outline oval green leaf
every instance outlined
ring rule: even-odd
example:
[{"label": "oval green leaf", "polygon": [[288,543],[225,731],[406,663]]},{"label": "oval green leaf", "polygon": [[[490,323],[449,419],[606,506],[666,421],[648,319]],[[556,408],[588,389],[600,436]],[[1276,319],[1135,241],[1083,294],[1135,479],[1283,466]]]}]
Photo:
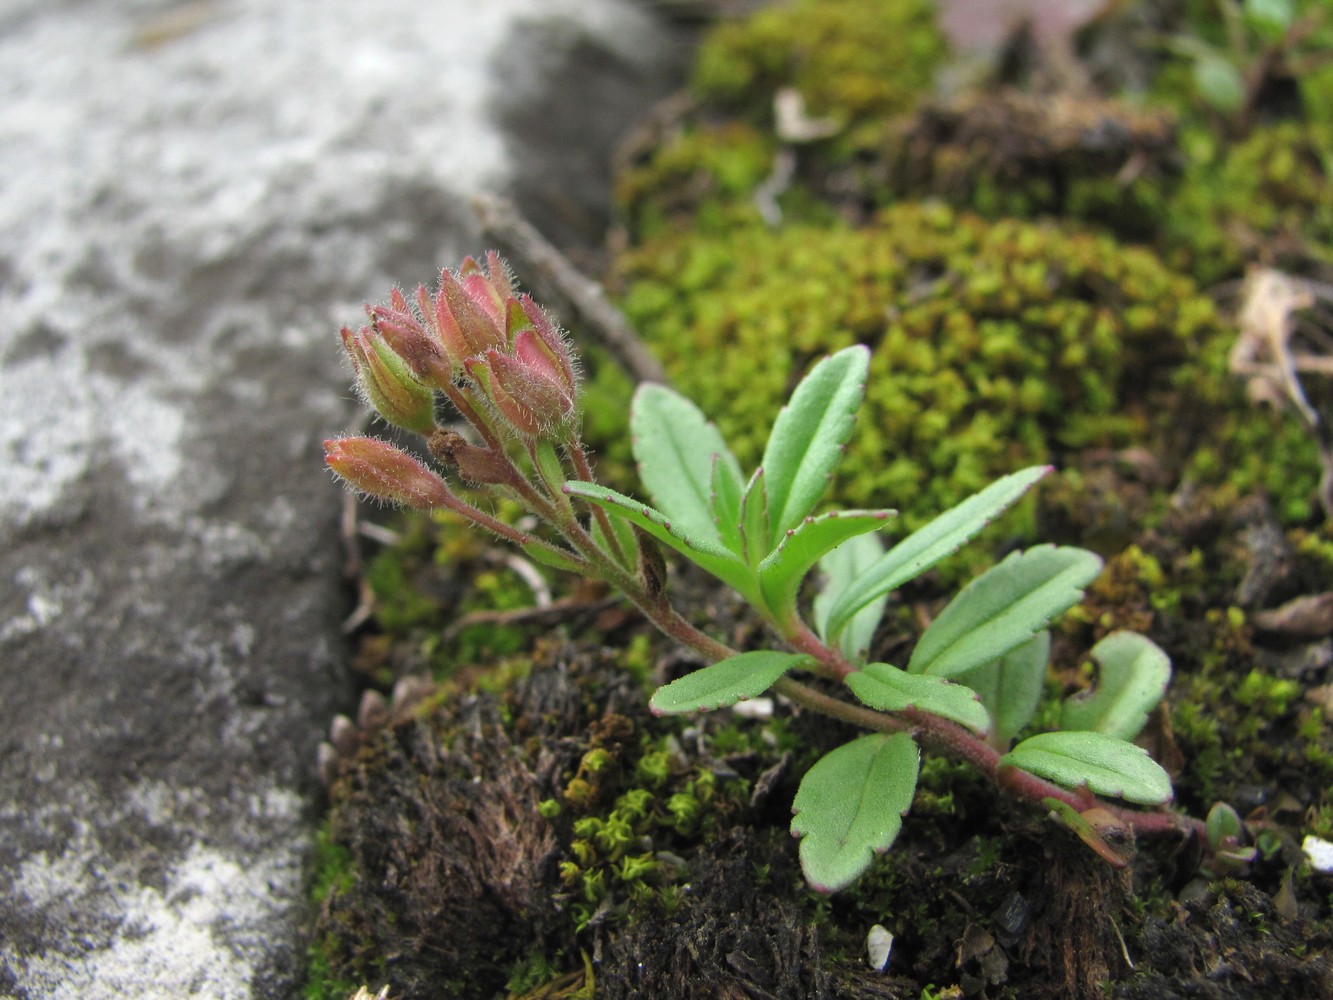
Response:
[{"label": "oval green leaf", "polygon": [[857,344],[821,360],[796,387],[787,405],[779,413],[766,446],[761,465],[765,471],[770,519],[770,547],[775,546],[786,531],[797,526],[811,512],[826,490],[831,476],[841,458],[863,397],[870,357],[868,348]]},{"label": "oval green leaf", "polygon": [[938,517],[893,547],[852,585],[847,587],[829,613],[826,629],[828,638],[838,638],[849,619],[862,608],[924,572],[954,552],[1024,494],[1039,479],[1050,471],[1050,466],[1036,466],[1005,476]]},{"label": "oval green leaf", "polygon": [[710,542],[720,542],[711,499],[714,456],[739,478],[740,472],[735,459],[718,430],[689,399],[662,385],[645,382],[636,391],[632,401],[630,423],[633,450],[642,483],[657,508],[687,533]]},{"label": "oval green leaf", "polygon": [[1050,632],[1045,630],[998,659],[955,675],[957,681],[973,689],[996,723],[992,735],[996,745],[1003,749],[1016,734],[1030,722],[1037,709],[1043,689],[1050,652]]},{"label": "oval green leaf", "polygon": [[[824,577],[823,585],[812,602],[813,624],[820,638],[831,644],[828,626],[830,613],[844,591],[881,558],[885,552],[884,544],[876,534],[863,534],[849,539],[835,548],[820,560],[819,567]],[[867,659],[870,647],[887,603],[887,595],[881,595],[855,613],[844,625],[837,644],[850,663],[862,663]]]},{"label": "oval green leaf", "polygon": [[1169,776],[1143,749],[1129,742],[1097,732],[1053,732],[1034,736],[1020,743],[999,761],[1000,768],[1015,767],[1070,789],[1086,786],[1095,794],[1114,797],[1144,805],[1161,805],[1171,800],[1173,794]]},{"label": "oval green leaf", "polygon": [[1150,640],[1137,633],[1119,630],[1106,636],[1093,647],[1090,654],[1099,667],[1097,683],[1093,689],[1065,700],[1062,707],[1061,729],[1094,731],[1132,741],[1146,724],[1149,715],[1165,694],[1171,675],[1170,660],[1166,653]]},{"label": "oval green leaf", "polygon": [[1084,587],[1100,573],[1102,562],[1094,553],[1079,548],[1044,545],[1013,554],[966,585],[923,633],[907,666],[909,672],[951,677],[1000,657],[1026,642],[1081,599]]},{"label": "oval green leaf", "polygon": [[951,720],[981,735],[986,735],[991,729],[991,718],[975,692],[967,687],[939,677],[911,674],[885,663],[870,663],[863,670],[847,675],[845,682],[859,700],[871,708],[893,712],[912,708]]},{"label": "oval green leaf", "polygon": [[740,701],[759,696],[788,671],[812,660],[808,655],[761,650],[736,655],[695,671],[658,689],[650,700],[649,706],[655,715],[677,714],[711,710],[732,705]]},{"label": "oval green leaf", "polygon": [[885,852],[900,833],[902,816],[910,809],[919,771],[920,752],[909,734],[899,733],[866,735],[833,750],[814,764],[803,778],[793,803],[792,834],[802,838],[799,854],[805,878],[816,891],[830,893],[848,886],[867,869],[875,853]]}]

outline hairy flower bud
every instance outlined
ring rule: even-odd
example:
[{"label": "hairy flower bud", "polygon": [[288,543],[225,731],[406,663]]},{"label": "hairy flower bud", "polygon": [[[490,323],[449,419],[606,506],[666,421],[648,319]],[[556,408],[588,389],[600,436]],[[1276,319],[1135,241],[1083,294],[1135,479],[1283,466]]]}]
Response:
[{"label": "hairy flower bud", "polygon": [[366,399],[385,420],[404,429],[420,433],[429,433],[435,427],[433,391],[415,378],[409,366],[371,328],[363,327],[355,333],[345,326],[341,331],[344,346],[351,360],[359,387]]},{"label": "hairy flower bud", "polygon": [[394,288],[388,305],[366,306],[373,328],[396,354],[404,360],[417,378],[427,386],[443,388],[452,381],[461,358],[452,352],[440,333],[433,303],[427,290],[421,285],[416,296],[419,314],[412,309],[400,290]]},{"label": "hairy flower bud", "polygon": [[428,509],[447,505],[453,496],[444,480],[419,461],[401,450],[380,440],[362,437],[346,437],[324,441],[326,463],[339,476],[354,488],[379,499],[420,509]]},{"label": "hairy flower bud", "polygon": [[574,411],[574,399],[559,382],[548,377],[543,369],[531,367],[518,357],[491,349],[482,357],[470,359],[465,365],[481,392],[493,405],[503,419],[519,434],[530,437],[542,437],[550,434],[567,421]]}]

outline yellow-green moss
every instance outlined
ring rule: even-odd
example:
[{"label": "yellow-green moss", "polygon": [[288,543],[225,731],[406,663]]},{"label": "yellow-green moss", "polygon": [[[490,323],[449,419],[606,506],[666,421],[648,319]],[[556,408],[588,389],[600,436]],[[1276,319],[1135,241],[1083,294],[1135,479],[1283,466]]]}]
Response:
[{"label": "yellow-green moss", "polygon": [[809,115],[833,115],[854,132],[858,125],[906,110],[930,84],[947,48],[935,24],[936,6],[926,0],[799,0],[763,8],[745,19],[721,24],[701,43],[693,79],[693,90],[703,100],[725,106],[762,122],[771,118],[773,96],[781,87],[794,87],[804,98]]},{"label": "yellow-green moss", "polygon": [[1313,264],[1333,267],[1333,125],[1284,122],[1255,129],[1245,140],[1233,146],[1222,146],[1216,138],[1198,130],[1188,138],[1188,168],[1163,220],[1165,247],[1205,284],[1239,274],[1246,264],[1260,262],[1308,271]]},{"label": "yellow-green moss", "polygon": [[1157,416],[1154,393],[1168,387],[1170,371],[1218,329],[1213,308],[1189,280],[1171,271],[1147,250],[1122,246],[1107,237],[1012,221],[992,223],[942,207],[906,204],[890,207],[865,229],[737,227],[725,236],[662,239],[628,255],[623,263],[630,282],[624,308],[664,360],[677,386],[716,420],[744,463],[757,463],[768,427],[794,383],[816,357],[849,344],[863,342],[874,348],[866,400],[835,493],[846,506],[896,505],[911,528],[1007,471],[1058,456],[1062,449],[1139,442]]}]

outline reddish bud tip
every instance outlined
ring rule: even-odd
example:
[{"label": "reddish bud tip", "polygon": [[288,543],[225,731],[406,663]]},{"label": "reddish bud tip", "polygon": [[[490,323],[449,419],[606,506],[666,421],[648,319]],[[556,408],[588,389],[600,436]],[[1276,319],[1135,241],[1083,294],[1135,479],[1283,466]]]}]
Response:
[{"label": "reddish bud tip", "polygon": [[445,481],[419,461],[401,450],[380,440],[362,437],[346,437],[324,441],[326,463],[335,473],[352,487],[366,494],[388,502],[424,509],[445,506],[453,497]]}]

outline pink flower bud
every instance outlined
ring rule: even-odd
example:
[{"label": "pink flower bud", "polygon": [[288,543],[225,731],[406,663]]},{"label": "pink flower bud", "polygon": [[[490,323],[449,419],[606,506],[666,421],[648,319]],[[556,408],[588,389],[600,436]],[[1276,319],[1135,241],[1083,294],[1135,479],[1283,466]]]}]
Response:
[{"label": "pink flower bud", "polygon": [[326,464],[353,488],[379,499],[420,509],[428,509],[447,505],[452,495],[445,481],[416,459],[392,445],[376,439],[358,437],[325,440]]},{"label": "pink flower bud", "polygon": [[419,380],[431,387],[442,388],[453,380],[457,367],[457,361],[440,333],[435,317],[435,307],[423,285],[417,292],[417,304],[421,314],[414,312],[401,292],[394,288],[389,306],[380,305],[367,308],[373,327],[384,339],[392,350],[405,361]]},{"label": "pink flower bud", "polygon": [[341,331],[344,346],[352,362],[358,385],[367,400],[385,420],[404,429],[420,433],[429,433],[435,426],[433,392],[415,378],[407,363],[395,353],[377,332],[365,326],[355,333],[345,326]]},{"label": "pink flower bud", "polygon": [[540,307],[529,296],[525,295],[518,300],[530,324],[530,332],[526,334],[522,331],[516,333],[514,341],[514,353],[531,367],[544,372],[545,376],[561,385],[572,400],[578,397],[578,378],[572,355],[566,340]]},{"label": "pink flower bud", "polygon": [[446,270],[441,272],[439,300],[446,304],[451,330],[447,333],[442,325],[441,332],[447,336],[457,336],[459,349],[456,356],[463,359],[482,354],[490,348],[504,348],[506,341],[502,309],[493,302],[488,285],[475,283],[473,288],[467,287],[459,277]]},{"label": "pink flower bud", "polygon": [[504,420],[521,435],[539,437],[549,434],[567,420],[574,411],[574,400],[557,382],[547,378],[543,372],[532,369],[517,357],[492,349],[482,358],[469,359],[466,366],[484,396],[489,399]]}]

